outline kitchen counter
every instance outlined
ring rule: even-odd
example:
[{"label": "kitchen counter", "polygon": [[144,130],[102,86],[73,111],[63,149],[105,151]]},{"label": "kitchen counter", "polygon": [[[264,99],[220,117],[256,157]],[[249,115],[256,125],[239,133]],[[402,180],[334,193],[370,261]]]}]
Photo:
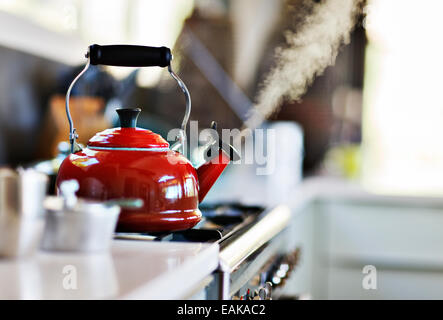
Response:
[{"label": "kitchen counter", "polygon": [[55,253],[39,251],[33,257],[18,260],[0,259],[0,299],[186,299],[201,288],[218,265],[218,255],[219,249],[217,244],[137,241],[121,240],[114,240],[110,253],[104,254],[91,254]]}]

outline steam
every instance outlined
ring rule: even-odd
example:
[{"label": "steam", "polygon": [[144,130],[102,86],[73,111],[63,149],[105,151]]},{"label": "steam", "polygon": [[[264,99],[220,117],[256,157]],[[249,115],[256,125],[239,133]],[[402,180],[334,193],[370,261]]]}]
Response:
[{"label": "steam", "polygon": [[245,124],[251,128],[257,127],[262,121],[272,115],[286,98],[292,101],[300,99],[317,75],[321,75],[327,67],[334,64],[341,45],[349,43],[350,39],[350,33],[354,26],[356,18],[364,0],[326,0],[319,3],[315,3],[310,12],[302,23],[298,26],[296,31],[286,31],[286,47],[276,49],[276,64],[263,81],[262,88],[258,95],[254,111]]}]

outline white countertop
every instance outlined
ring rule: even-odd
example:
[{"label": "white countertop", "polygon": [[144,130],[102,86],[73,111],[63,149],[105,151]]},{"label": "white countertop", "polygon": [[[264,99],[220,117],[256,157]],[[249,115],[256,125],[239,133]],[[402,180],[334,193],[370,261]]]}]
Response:
[{"label": "white countertop", "polygon": [[365,189],[362,185],[357,182],[344,180],[339,178],[327,177],[312,177],[304,180],[293,192],[293,196],[289,204],[293,210],[297,210],[315,201],[325,201],[332,202],[337,201],[351,203],[357,203],[361,205],[369,204],[372,205],[398,206],[405,207],[426,207],[443,208],[443,197],[435,196],[423,196],[376,194]]},{"label": "white countertop", "polygon": [[[218,267],[218,244],[187,243],[115,240],[109,254],[90,254],[56,253],[39,251],[34,256],[23,259],[0,259],[0,299],[184,299]],[[77,289],[72,288],[77,283]]]}]

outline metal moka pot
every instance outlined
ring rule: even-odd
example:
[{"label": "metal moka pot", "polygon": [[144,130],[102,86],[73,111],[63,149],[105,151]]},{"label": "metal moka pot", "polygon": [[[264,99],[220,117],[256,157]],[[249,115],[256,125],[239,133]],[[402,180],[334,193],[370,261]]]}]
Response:
[{"label": "metal moka pot", "polygon": [[0,257],[17,257],[27,255],[33,252],[39,244],[44,224],[44,212],[43,203],[46,195],[46,191],[48,180],[47,176],[32,169],[20,169],[16,171],[9,169],[2,168],[0,171]]}]

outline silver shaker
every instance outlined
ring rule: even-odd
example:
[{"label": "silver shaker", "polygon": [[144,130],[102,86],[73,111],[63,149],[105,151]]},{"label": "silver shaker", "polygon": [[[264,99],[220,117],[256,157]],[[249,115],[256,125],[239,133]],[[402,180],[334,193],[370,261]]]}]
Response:
[{"label": "silver shaker", "polygon": [[32,169],[18,169],[17,171],[0,167],[0,257],[21,257],[32,253],[38,246],[41,239],[44,223],[44,215],[45,211],[43,205],[46,194],[48,180],[47,176]]}]

